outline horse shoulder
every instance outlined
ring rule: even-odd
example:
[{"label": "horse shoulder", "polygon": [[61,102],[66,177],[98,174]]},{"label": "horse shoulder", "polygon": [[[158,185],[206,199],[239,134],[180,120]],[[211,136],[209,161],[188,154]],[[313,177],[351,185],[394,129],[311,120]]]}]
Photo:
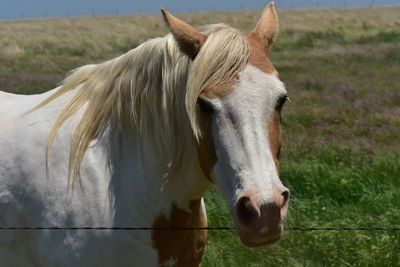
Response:
[{"label": "horse shoulder", "polygon": [[[153,230],[152,237],[153,247],[158,251],[158,263],[162,266],[198,266],[201,260],[206,243],[207,237],[207,230],[203,229],[197,230]],[[153,228],[202,228],[207,227],[207,222],[203,200],[202,198],[191,202],[190,207],[190,213],[173,205],[169,218],[162,216],[158,217],[153,224]]]}]

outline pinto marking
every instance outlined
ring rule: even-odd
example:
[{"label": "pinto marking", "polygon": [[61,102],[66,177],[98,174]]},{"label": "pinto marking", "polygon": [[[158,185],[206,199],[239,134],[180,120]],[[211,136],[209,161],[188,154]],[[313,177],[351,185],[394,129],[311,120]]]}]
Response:
[{"label": "pinto marking", "polygon": [[[156,230],[152,232],[153,247],[158,248],[158,263],[162,266],[168,265],[169,259],[174,259],[174,266],[180,266],[184,267],[189,266],[197,266],[200,262],[203,253],[207,238],[207,230],[182,230],[174,231]],[[173,206],[171,213],[169,217],[161,216],[157,218],[152,227],[161,228],[198,228],[207,227],[207,223],[204,205],[201,200],[191,201],[189,213],[186,211]]]}]

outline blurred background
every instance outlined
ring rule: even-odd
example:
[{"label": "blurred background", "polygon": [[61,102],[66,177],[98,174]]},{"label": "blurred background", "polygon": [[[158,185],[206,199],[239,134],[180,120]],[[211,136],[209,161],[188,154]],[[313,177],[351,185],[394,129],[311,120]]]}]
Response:
[{"label": "blurred background", "polygon": [[[290,209],[287,218],[286,227],[400,227],[400,0],[373,1],[361,0],[330,1],[326,0],[293,1],[277,0],[281,31],[270,57],[286,86],[292,101],[282,109],[282,122],[284,143],[281,159],[281,180],[291,191]],[[2,0],[0,18],[14,20],[0,20],[0,90],[22,94],[36,94],[55,88],[70,70],[89,63],[97,63],[120,55],[151,38],[166,35],[168,31],[159,12],[159,7],[164,6],[195,27],[212,23],[226,23],[247,33],[253,28],[266,2],[249,0],[211,1],[136,1],[120,0],[110,1],[86,0],[54,1]],[[242,245],[235,231],[210,231],[202,266],[400,266],[400,231],[328,231],[304,232],[286,231],[281,241],[271,246],[256,248],[247,248]],[[213,187],[205,196],[210,227],[232,226],[232,222],[224,201]]]},{"label": "blurred background", "polygon": [[[0,19],[10,19],[40,17],[62,17],[77,16],[100,15],[111,15],[141,13],[158,13],[160,7],[164,7],[173,12],[182,12],[221,11],[253,9],[261,9],[268,1],[252,0],[222,0],[218,1],[212,0],[204,0],[200,1],[190,0],[185,1],[179,0],[154,0],[150,1],[118,0],[111,1],[101,0],[71,0],[67,1],[61,0],[1,0]],[[400,0],[276,0],[277,8],[331,7],[362,6],[387,5],[400,4]]]}]

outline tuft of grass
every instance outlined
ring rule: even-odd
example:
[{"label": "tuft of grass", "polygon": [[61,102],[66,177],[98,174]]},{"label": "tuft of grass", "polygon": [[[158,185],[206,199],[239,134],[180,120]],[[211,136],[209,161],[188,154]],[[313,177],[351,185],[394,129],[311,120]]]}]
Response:
[{"label": "tuft of grass", "polygon": [[400,31],[396,30],[386,31],[388,30],[385,30],[381,31],[377,32],[379,33],[372,35],[362,36],[356,41],[361,44],[368,43],[396,43],[400,42]]},{"label": "tuft of grass", "polygon": [[328,45],[336,44],[345,42],[345,38],[343,34],[339,32],[331,30],[327,30],[329,31],[311,31],[306,33],[299,38],[294,44],[295,47],[306,48],[310,48],[314,47],[318,43],[324,43]]}]

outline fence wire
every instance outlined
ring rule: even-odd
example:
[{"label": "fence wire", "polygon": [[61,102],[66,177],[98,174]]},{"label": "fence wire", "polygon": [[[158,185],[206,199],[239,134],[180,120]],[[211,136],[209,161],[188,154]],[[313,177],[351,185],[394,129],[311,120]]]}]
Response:
[{"label": "fence wire", "polygon": [[[175,227],[136,227],[0,227],[0,230],[64,230],[87,230],[114,231],[112,230],[121,231],[146,231],[150,230],[161,231],[165,230],[169,231],[192,230],[235,230],[236,227]],[[400,231],[400,227],[287,227],[283,229],[286,231]]]}]

